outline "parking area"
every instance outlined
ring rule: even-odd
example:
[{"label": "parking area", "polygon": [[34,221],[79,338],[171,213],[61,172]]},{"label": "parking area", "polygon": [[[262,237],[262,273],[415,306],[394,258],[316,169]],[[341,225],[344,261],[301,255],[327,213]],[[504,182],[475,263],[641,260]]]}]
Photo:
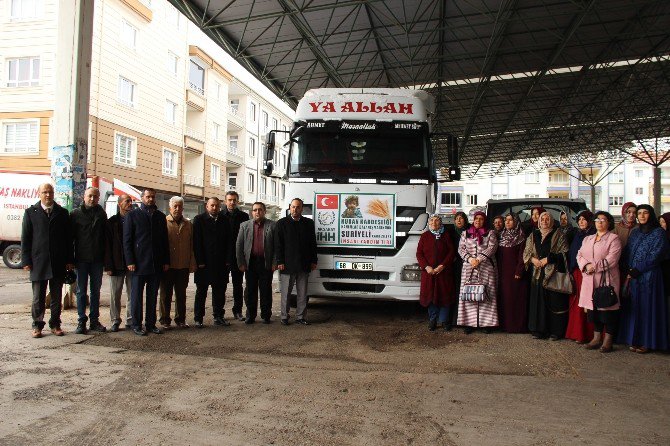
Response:
[{"label": "parking area", "polygon": [[[248,325],[235,320],[230,327],[214,327],[209,309],[205,329],[170,330],[163,335],[136,336],[129,332],[86,335],[46,336],[38,341],[30,338],[30,286],[23,273],[2,268],[0,274],[0,444],[29,444],[37,437],[63,444],[301,444],[436,444],[455,445],[476,444],[543,445],[566,444],[669,444],[668,412],[670,407],[670,354],[635,355],[620,347],[610,355],[587,351],[570,341],[552,342],[533,340],[530,336],[476,333],[467,337],[459,328],[450,332],[428,333],[424,311],[416,304],[311,299],[308,311],[312,326],[278,324],[279,296],[275,293],[273,323]],[[73,332],[77,311],[66,310],[63,319],[65,331]],[[109,325],[108,286],[105,280],[101,321]],[[188,314],[191,321],[194,287],[188,290]]]}]

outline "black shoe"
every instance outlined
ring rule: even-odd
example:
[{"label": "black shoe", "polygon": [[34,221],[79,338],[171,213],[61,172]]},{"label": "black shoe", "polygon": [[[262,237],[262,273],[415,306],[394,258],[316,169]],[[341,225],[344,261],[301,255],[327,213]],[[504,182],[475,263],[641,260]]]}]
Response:
[{"label": "black shoe", "polygon": [[270,318],[264,318],[263,320],[263,324],[270,324],[272,322]]},{"label": "black shoe", "polygon": [[303,325],[312,325],[305,319],[298,319],[297,318],[296,323]]},{"label": "black shoe", "polygon": [[253,324],[255,321],[255,319],[249,318],[248,317],[245,321],[245,324]]},{"label": "black shoe", "polygon": [[97,321],[92,321],[90,324],[90,331],[94,331],[103,333],[106,332],[106,327],[105,327]]},{"label": "black shoe", "polygon": [[450,324],[445,322],[445,323],[442,324],[442,328],[444,332],[448,332],[452,330],[453,326]]},{"label": "black shoe", "polygon": [[120,324],[118,323],[113,323],[111,327],[111,332],[118,332]]},{"label": "black shoe", "polygon": [[431,332],[436,330],[437,326],[437,319],[431,319],[430,318],[428,327]]},{"label": "black shoe", "polygon": [[217,317],[219,318],[214,318],[214,325],[221,326],[230,326],[230,322],[221,317]]},{"label": "black shoe", "polygon": [[285,325],[285,326],[289,325],[288,319],[281,319],[281,325]]},{"label": "black shoe", "polygon": [[149,329],[147,330],[154,334],[163,334],[163,330],[155,326]]},{"label": "black shoe", "polygon": [[195,328],[200,329],[204,328],[204,325],[202,321],[195,321],[194,324]]},{"label": "black shoe", "polygon": [[86,327],[86,323],[84,322],[80,322],[77,326],[75,332],[75,334],[87,334],[88,331]]},{"label": "black shoe", "polygon": [[233,318],[240,321],[244,322],[246,319],[241,312],[239,313],[234,313]]},{"label": "black shoe", "polygon": [[472,327],[465,327],[464,329],[464,333],[467,335],[472,334],[474,332],[474,328]]},{"label": "black shoe", "polygon": [[135,335],[142,336],[147,336],[147,333],[144,329],[140,328],[133,328],[133,332]]}]

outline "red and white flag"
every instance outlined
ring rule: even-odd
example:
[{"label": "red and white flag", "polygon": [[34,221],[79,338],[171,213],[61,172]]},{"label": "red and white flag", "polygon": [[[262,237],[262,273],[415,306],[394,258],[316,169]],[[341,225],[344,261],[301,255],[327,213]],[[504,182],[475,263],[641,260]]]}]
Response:
[{"label": "red and white flag", "polygon": [[331,195],[321,194],[316,194],[316,209],[338,209],[338,201],[339,197],[335,194]]},{"label": "red and white flag", "polygon": [[141,198],[141,192],[134,187],[122,181],[115,178],[113,182],[114,195],[119,195],[126,194],[131,197],[134,201],[139,201]]}]

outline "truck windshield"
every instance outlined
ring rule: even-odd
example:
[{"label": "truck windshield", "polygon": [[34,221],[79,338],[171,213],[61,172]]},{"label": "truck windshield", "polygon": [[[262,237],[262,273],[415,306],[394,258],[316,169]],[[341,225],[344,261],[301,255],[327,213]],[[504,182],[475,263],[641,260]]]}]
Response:
[{"label": "truck windshield", "polygon": [[289,177],[323,177],[344,179],[349,178],[391,178],[395,180],[429,179],[429,154],[425,134],[421,132],[367,132],[306,132],[297,138],[297,143],[293,145],[291,151]]}]

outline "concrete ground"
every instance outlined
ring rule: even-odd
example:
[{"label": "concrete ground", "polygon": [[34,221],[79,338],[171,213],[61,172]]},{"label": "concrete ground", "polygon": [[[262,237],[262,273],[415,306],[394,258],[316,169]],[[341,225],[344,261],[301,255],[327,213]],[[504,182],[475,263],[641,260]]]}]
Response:
[{"label": "concrete ground", "polygon": [[[670,444],[670,355],[657,353],[638,355],[620,346],[610,355],[589,351],[570,341],[553,342],[533,340],[530,336],[476,333],[468,336],[458,329],[448,333],[429,333],[424,311],[415,304],[380,302],[346,302],[312,299],[307,313],[312,326],[278,324],[279,296],[275,294],[273,323],[248,325],[235,320],[230,327],[212,327],[209,307],[205,329],[171,330],[164,334],[139,337],[127,332],[75,336],[76,310],[64,311],[63,327],[69,334],[60,338],[47,334],[39,340],[30,339],[30,286],[25,273],[0,266],[0,444],[90,444],[343,445],[475,445],[557,445]],[[109,326],[108,281],[104,280],[101,322]],[[188,289],[189,323],[192,313],[194,287]],[[227,299],[226,310],[230,315],[231,301]]]}]

